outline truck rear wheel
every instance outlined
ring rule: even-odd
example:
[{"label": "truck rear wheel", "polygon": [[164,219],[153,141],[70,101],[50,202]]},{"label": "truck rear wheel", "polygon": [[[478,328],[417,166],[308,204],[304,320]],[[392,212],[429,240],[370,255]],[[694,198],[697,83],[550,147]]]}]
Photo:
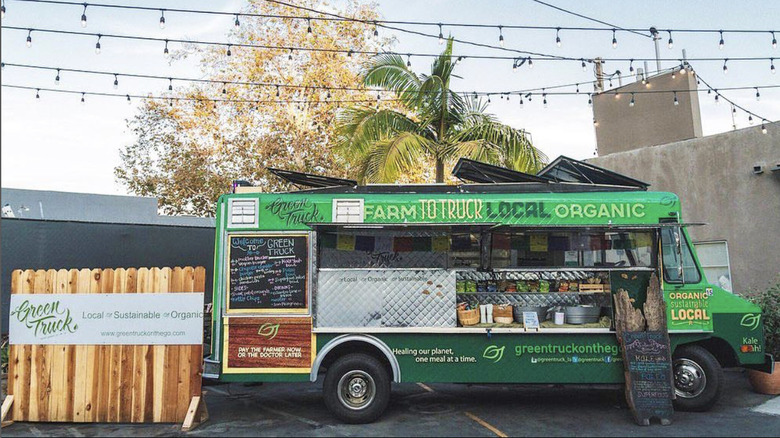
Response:
[{"label": "truck rear wheel", "polygon": [[336,360],[327,371],[324,382],[324,400],[327,407],[336,417],[345,422],[355,424],[372,422],[381,416],[389,403],[390,393],[390,379],[386,368],[375,358],[365,354],[356,353],[346,355]]},{"label": "truck rear wheel", "polygon": [[703,347],[696,345],[686,345],[676,349],[673,360],[673,370],[676,399],[674,403],[676,409],[684,411],[705,411],[710,409],[717,401],[722,390],[723,374],[722,368],[715,357]]}]

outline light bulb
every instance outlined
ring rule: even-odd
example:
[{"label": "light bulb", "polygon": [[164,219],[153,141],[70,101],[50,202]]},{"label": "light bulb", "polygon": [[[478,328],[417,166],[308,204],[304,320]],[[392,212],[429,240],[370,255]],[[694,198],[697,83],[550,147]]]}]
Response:
[{"label": "light bulb", "polygon": [[599,124],[597,120],[595,118],[593,121],[594,126],[597,127],[599,126]]},{"label": "light bulb", "polygon": [[676,107],[677,105],[678,107],[679,103],[676,92],[674,92],[674,98],[673,102]]},{"label": "light bulb", "polygon": [[374,38],[378,38],[379,36],[378,31],[378,29],[375,22],[375,25],[373,33]]},{"label": "light bulb", "polygon": [[634,107],[635,103],[634,95],[632,92],[630,103],[629,101],[629,106],[632,107]]},{"label": "light bulb", "polygon": [[680,66],[680,73],[684,75],[685,74],[687,73],[687,70],[684,64]]},{"label": "light bulb", "polygon": [[35,95],[36,101],[40,101],[40,97],[39,93],[40,89],[36,89],[36,97]]},{"label": "light bulb", "polygon": [[127,100],[128,105],[131,104],[131,99],[129,95],[129,94],[125,97],[127,97],[126,102]]},{"label": "light bulb", "polygon": [[444,39],[442,30],[442,26],[443,25],[439,24],[439,28],[440,32],[439,31],[438,41],[439,45],[442,45],[444,43]]},{"label": "light bulb", "polygon": [[312,29],[310,20],[307,19],[307,26],[308,24],[307,31],[307,35],[310,36],[313,34],[313,30]]},{"label": "light bulb", "polygon": [[776,49],[777,47],[777,40],[776,40],[774,32],[772,32],[772,38],[771,45],[773,49]]},{"label": "light bulb", "polygon": [[115,75],[115,79],[113,83],[113,87],[114,89],[118,89],[119,84],[118,81],[118,77],[119,76]]},{"label": "light bulb", "polygon": [[668,48],[671,49],[673,48],[673,41],[671,31],[669,31],[669,37],[668,44]]},{"label": "light bulb", "polygon": [[760,101],[760,93],[758,88],[754,88],[756,89],[756,100],[759,101]]},{"label": "light bulb", "polygon": [[411,68],[411,64],[410,57],[412,55],[407,55],[407,65],[406,63],[407,68]]},{"label": "light bulb", "polygon": [[593,102],[592,101],[592,95],[589,95],[588,104],[589,107],[592,107]]},{"label": "light bulb", "polygon": [[720,103],[719,99],[719,95],[717,94],[717,90],[715,90],[716,92],[715,98],[714,98],[716,105]]},{"label": "light bulb", "polygon": [[237,14],[235,17],[234,26],[237,30],[240,26],[239,16]]},{"label": "light bulb", "polygon": [[749,126],[750,125],[754,124],[753,123],[753,119],[751,114],[748,119]]},{"label": "light bulb", "polygon": [[547,99],[545,97],[543,100],[543,107],[546,108],[548,107]]},{"label": "light bulb", "polygon": [[161,10],[161,16],[159,21],[159,25],[161,29],[164,29],[166,24],[165,18],[164,15],[164,10]]},{"label": "light bulb", "polygon": [[228,57],[232,55],[231,48],[230,44],[229,46],[228,44],[226,52],[226,56],[228,56]]},{"label": "light bulb", "polygon": [[100,42],[97,42],[95,48],[95,53],[99,55],[101,52],[101,46]]},{"label": "light bulb", "polygon": [[773,62],[773,58],[771,59],[770,60],[770,70],[771,74],[775,74],[776,73],[776,69]]},{"label": "light bulb", "polygon": [[587,67],[586,64],[584,60],[581,60],[581,67],[584,73],[585,72],[587,71]]},{"label": "light bulb", "polygon": [[528,59],[528,63],[529,69],[533,69],[533,62],[531,58],[529,57]]},{"label": "light bulb", "polygon": [[[290,49],[289,53],[288,54],[288,61],[292,61],[293,59],[293,49]],[[349,51],[348,56],[351,56],[351,52],[352,52],[350,49],[350,53]]]},{"label": "light bulb", "polygon": [[168,91],[173,91],[172,80],[172,78],[169,78],[169,84]]},{"label": "light bulb", "polygon": [[560,28],[557,28],[556,31],[556,44],[559,49],[562,45],[562,44],[561,40],[559,36]]},{"label": "light bulb", "polygon": [[723,73],[726,74],[728,73],[728,68],[726,64],[726,63],[728,60],[727,58],[725,61],[724,59],[724,64],[722,70],[723,68]]},{"label": "light bulb", "polygon": [[720,35],[720,40],[718,45],[720,50],[722,50],[724,47],[725,43],[723,37],[723,30],[719,31]]},{"label": "light bulb", "polygon": [[515,60],[513,64],[512,70],[514,71],[512,72],[517,72],[517,61]]},{"label": "light bulb", "polygon": [[57,74],[55,78],[55,85],[59,85],[60,83],[60,71],[58,68],[57,73]]},{"label": "light bulb", "polygon": [[26,45],[29,49],[30,48],[32,44],[31,32],[32,31],[28,32],[28,35],[26,39]]},{"label": "light bulb", "polygon": [[164,57],[168,58],[170,54],[169,51],[168,46],[168,42],[166,39],[165,43],[164,52],[163,51]]},{"label": "light bulb", "polygon": [[629,72],[633,74],[635,69],[634,69],[633,65],[633,61],[635,60],[631,59],[630,61]]},{"label": "light bulb", "polygon": [[82,28],[86,28],[87,26],[87,18],[85,14],[84,13],[81,17],[81,26]]},{"label": "light bulb", "polygon": [[578,94],[580,93],[579,84],[580,83],[576,84],[576,93]]},{"label": "light bulb", "polygon": [[502,26],[499,26],[499,33],[500,31],[499,40],[499,44],[503,49],[504,45],[504,39],[502,31]]},{"label": "light bulb", "polygon": [[82,105],[85,104],[85,93],[82,93],[81,101],[80,101]]},{"label": "light bulb", "polygon": [[4,4],[0,7],[0,18],[3,19],[5,18],[6,8]]},{"label": "light bulb", "polygon": [[676,78],[676,70],[675,72],[673,69],[671,78],[674,79]]},{"label": "light bulb", "polygon": [[524,106],[524,104],[523,99],[524,98],[520,97],[520,103],[519,103],[521,110]]},{"label": "light bulb", "polygon": [[280,89],[278,85],[276,87],[276,97],[280,97]]},{"label": "light bulb", "polygon": [[612,46],[613,49],[616,49],[618,44],[617,41],[616,36],[615,29],[613,29],[613,33]]},{"label": "light bulb", "polygon": [[764,121],[762,121],[761,129],[763,134],[767,134],[767,130],[764,124]]}]

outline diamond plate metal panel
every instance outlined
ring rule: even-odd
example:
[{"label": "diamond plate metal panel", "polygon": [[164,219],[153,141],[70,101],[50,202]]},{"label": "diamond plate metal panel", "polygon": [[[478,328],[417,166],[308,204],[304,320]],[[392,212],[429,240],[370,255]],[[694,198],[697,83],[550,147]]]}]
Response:
[{"label": "diamond plate metal panel", "polygon": [[319,280],[316,313],[317,327],[456,327],[455,296],[455,275],[454,271],[438,270],[366,270],[326,271],[318,272]]},{"label": "diamond plate metal panel", "polygon": [[370,268],[379,269],[386,268],[390,269],[397,268],[446,268],[448,261],[448,253],[444,252],[420,251],[401,252],[385,251],[345,251],[332,248],[321,248],[321,268]]}]

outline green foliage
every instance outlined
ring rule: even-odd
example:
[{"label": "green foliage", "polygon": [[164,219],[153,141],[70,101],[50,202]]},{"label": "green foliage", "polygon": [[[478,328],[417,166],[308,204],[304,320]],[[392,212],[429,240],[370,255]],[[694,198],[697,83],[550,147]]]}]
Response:
[{"label": "green foliage", "polygon": [[426,164],[435,164],[436,182],[444,182],[444,164],[451,164],[461,156],[526,172],[534,173],[546,164],[547,157],[532,145],[526,132],[501,123],[493,116],[486,113],[486,105],[480,101],[462,97],[450,89],[450,82],[456,65],[452,58],[453,39],[449,39],[444,51],[433,62],[430,73],[418,75],[409,69],[401,56],[388,54],[375,57],[366,66],[362,73],[363,84],[368,87],[382,89],[392,93],[396,102],[375,108],[355,107],[341,110],[336,118],[338,151],[352,163],[361,182],[390,182],[419,178],[425,171]]},{"label": "green foliage", "polygon": [[780,278],[778,282],[767,289],[749,296],[750,300],[757,305],[762,308],[763,321],[765,338],[766,351],[774,356],[775,360],[780,360]]}]

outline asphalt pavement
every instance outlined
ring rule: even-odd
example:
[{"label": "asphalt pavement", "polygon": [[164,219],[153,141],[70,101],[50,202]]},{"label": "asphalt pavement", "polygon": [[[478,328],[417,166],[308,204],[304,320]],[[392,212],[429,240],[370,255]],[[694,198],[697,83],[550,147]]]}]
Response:
[{"label": "asphalt pavement", "polygon": [[514,385],[398,384],[393,386],[393,395],[386,414],[372,425],[341,425],[325,408],[321,394],[321,384],[223,384],[204,387],[210,420],[187,434],[179,432],[180,425],[72,424],[17,423],[2,429],[2,436],[172,436],[181,435],[206,436],[519,436],[778,436],[780,429],[780,399],[755,393],[750,387],[745,373],[739,370],[725,371],[725,385],[722,398],[711,411],[703,413],[675,412],[672,425],[637,426],[625,402],[622,388],[569,387]]}]

